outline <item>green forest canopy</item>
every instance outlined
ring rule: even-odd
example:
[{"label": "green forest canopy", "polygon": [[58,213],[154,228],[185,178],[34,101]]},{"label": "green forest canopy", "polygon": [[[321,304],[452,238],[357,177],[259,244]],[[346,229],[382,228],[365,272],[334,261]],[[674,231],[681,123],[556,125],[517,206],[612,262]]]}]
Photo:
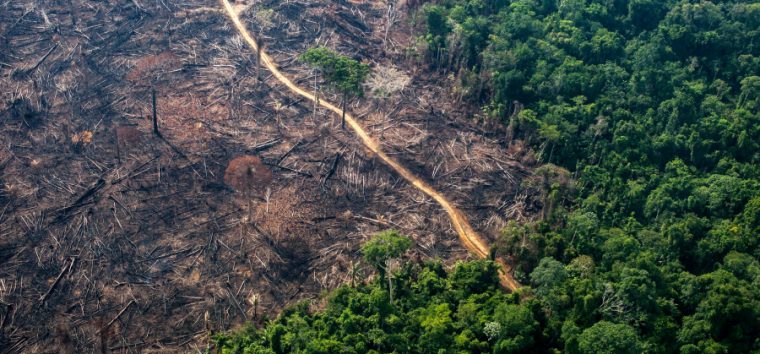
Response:
[{"label": "green forest canopy", "polygon": [[482,108],[481,118],[501,123],[508,136],[524,140],[540,154],[543,199],[548,211],[534,224],[512,224],[504,230],[496,251],[515,256],[517,277],[530,287],[521,295],[506,295],[497,290],[492,265],[487,262],[461,263],[448,273],[437,263],[407,264],[393,277],[396,301],[391,305],[382,280],[352,288],[335,290],[326,309],[310,315],[303,304],[290,310],[264,328],[221,337],[219,343],[233,353],[244,347],[281,351],[326,352],[410,352],[725,353],[760,352],[760,89],[760,4],[746,1],[594,0],[446,0],[426,4],[416,12],[428,62],[433,69],[451,72],[465,103]]}]

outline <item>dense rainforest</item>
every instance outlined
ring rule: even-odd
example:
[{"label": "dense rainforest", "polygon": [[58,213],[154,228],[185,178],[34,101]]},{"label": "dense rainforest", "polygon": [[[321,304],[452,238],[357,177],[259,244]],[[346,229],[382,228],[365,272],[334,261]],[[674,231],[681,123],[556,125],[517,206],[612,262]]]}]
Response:
[{"label": "dense rainforest", "polygon": [[461,104],[479,108],[475,118],[513,141],[522,141],[533,150],[540,165],[535,171],[544,206],[540,221],[507,226],[494,250],[513,259],[516,277],[528,286],[515,295],[499,291],[494,265],[487,261],[461,263],[448,272],[439,264],[404,261],[398,250],[407,244],[384,233],[371,241],[383,240],[398,247],[381,251],[388,259],[402,259],[394,269],[388,262],[372,262],[380,274],[374,282],[336,289],[322,309],[311,313],[305,304],[290,309],[262,329],[217,336],[217,343],[225,352],[361,352],[638,353],[760,353],[760,102],[760,3],[747,1],[595,0],[449,0],[426,3],[409,15],[419,31],[423,62],[448,77]]}]

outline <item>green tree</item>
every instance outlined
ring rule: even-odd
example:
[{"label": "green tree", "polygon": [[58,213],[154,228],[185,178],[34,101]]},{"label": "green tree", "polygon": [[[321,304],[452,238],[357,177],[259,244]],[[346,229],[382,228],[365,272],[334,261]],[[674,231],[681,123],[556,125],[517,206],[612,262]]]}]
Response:
[{"label": "green tree", "polygon": [[311,65],[320,69],[328,83],[332,86],[341,94],[342,128],[345,129],[345,111],[348,100],[350,96],[363,96],[363,91],[362,84],[369,73],[369,66],[356,60],[337,53],[325,47],[316,47],[309,49],[300,56],[301,60]]},{"label": "green tree", "polygon": [[431,304],[426,308],[419,311],[418,318],[421,327],[423,331],[418,344],[419,352],[424,353],[436,353],[450,346],[452,338],[450,334],[453,326],[453,322],[451,316],[451,311],[448,304],[443,303],[441,304]]},{"label": "green tree", "polygon": [[[507,137],[515,155],[535,173],[521,176],[526,209],[541,214],[540,221],[507,223],[493,248],[511,263],[514,275],[535,287],[513,295],[499,292],[496,267],[489,261],[461,262],[448,272],[439,261],[390,267],[406,247],[392,247],[393,242],[368,245],[367,261],[378,269],[378,281],[337,289],[317,312],[289,309],[262,330],[224,336],[224,350],[241,351],[447,352],[688,353],[739,353],[760,351],[758,318],[760,238],[760,58],[758,42],[760,7],[755,1],[617,0],[444,0],[427,3],[411,16],[421,20],[410,27],[421,32],[411,43],[426,46],[426,58],[433,69],[452,70],[450,82],[464,112],[483,112],[490,134]],[[303,55],[340,94],[360,95],[361,70],[329,50],[316,48]],[[417,11],[420,1],[410,1],[410,11]],[[554,164],[532,168],[543,161]]]},{"label": "green tree", "polygon": [[578,347],[581,353],[592,354],[607,354],[611,353],[628,354],[639,354],[644,350],[644,345],[636,333],[633,327],[625,324],[617,324],[605,321],[601,321],[586,329],[578,336]]},{"label": "green tree", "polygon": [[528,307],[522,305],[508,304],[500,304],[496,309],[494,315],[494,319],[500,326],[499,339],[494,346],[493,353],[530,353],[534,343],[534,336],[539,324],[535,319],[531,311]]},{"label": "green tree", "polygon": [[567,277],[567,273],[563,264],[560,262],[550,257],[546,257],[540,260],[538,265],[533,271],[530,276],[532,283],[537,287],[537,291],[539,294],[544,293],[554,287],[561,286]]},{"label": "green tree", "polygon": [[372,237],[370,241],[366,242],[362,248],[362,252],[366,261],[376,268],[381,278],[386,277],[388,282],[388,287],[390,302],[393,302],[392,272],[390,268],[390,262],[394,259],[398,258],[404,254],[412,245],[412,241],[408,237],[400,235],[396,230],[387,230]]},{"label": "green tree", "polygon": [[[760,328],[760,293],[757,287],[723,269],[715,271],[692,279],[684,294],[686,299],[698,299],[694,314],[684,317],[682,326],[678,333],[678,339],[681,346],[679,350],[683,353],[731,353],[750,352],[758,349],[757,334]],[[726,259],[726,263],[731,266],[740,261],[738,255],[732,255]],[[694,305],[689,302],[685,305]]]},{"label": "green tree", "polygon": [[425,38],[428,45],[428,51],[430,59],[437,65],[441,65],[446,42],[446,38],[451,30],[448,24],[447,17],[447,12],[445,8],[439,5],[425,4],[422,10],[425,16],[427,31]]}]

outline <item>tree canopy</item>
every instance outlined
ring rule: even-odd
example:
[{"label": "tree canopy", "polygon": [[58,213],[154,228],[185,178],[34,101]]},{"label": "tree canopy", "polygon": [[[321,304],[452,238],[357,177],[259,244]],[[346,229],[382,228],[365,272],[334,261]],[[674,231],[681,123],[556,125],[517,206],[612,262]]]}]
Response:
[{"label": "tree canopy", "polygon": [[300,56],[301,60],[321,70],[327,82],[342,94],[349,95],[363,96],[362,84],[369,73],[369,66],[356,60],[340,54],[334,51],[324,47],[315,47],[309,49]]},{"label": "tree canopy", "polygon": [[760,194],[760,41],[760,8],[752,1],[625,0],[542,1],[532,0],[442,0],[428,3],[420,9],[422,38],[428,45],[427,59],[431,69],[453,73],[458,92],[476,92],[463,98],[468,106],[478,108],[477,115],[502,127],[508,139],[521,139],[536,152],[541,165],[524,185],[540,193],[544,217],[533,223],[508,225],[497,245],[499,253],[514,256],[516,277],[532,285],[543,310],[544,343],[548,348],[581,353],[638,351],[699,353],[750,352],[760,350],[760,344],[750,332],[760,332],[757,277],[739,269],[753,269],[760,256],[757,201]]},{"label": "tree canopy", "polygon": [[[447,272],[440,263],[433,261],[422,264],[406,263],[396,271],[395,278],[399,284],[396,302],[390,303],[382,279],[355,287],[344,286],[331,293],[323,310],[311,313],[306,302],[287,309],[275,320],[268,322],[261,330],[251,326],[237,332],[215,335],[215,342],[221,353],[452,353],[458,352],[481,353],[493,351],[501,353],[532,353],[536,348],[536,340],[539,336],[539,323],[530,304],[520,304],[518,295],[505,294],[498,286],[497,268],[491,261],[477,261],[458,264]],[[464,285],[472,276],[479,280],[477,287]]]},{"label": "tree canopy", "polygon": [[366,261],[373,266],[383,268],[388,259],[397,258],[401,256],[412,245],[412,241],[408,238],[399,234],[396,230],[387,230],[376,235],[362,246],[362,252]]}]

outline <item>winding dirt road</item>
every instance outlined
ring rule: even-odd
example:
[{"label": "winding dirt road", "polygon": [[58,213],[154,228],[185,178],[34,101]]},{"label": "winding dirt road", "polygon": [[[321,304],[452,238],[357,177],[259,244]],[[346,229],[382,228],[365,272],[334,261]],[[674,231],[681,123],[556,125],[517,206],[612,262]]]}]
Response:
[{"label": "winding dirt road", "polygon": [[[482,258],[487,258],[489,254],[489,248],[484,240],[473,229],[462,212],[455,208],[444,196],[388,155],[383,152],[378,143],[371,138],[360,124],[356,121],[352,115],[346,112],[345,119],[349,126],[362,141],[364,145],[395,171],[419,190],[431,197],[442,206],[447,213],[454,227],[465,247]],[[280,82],[293,92],[311,101],[315,101],[315,96],[296,85],[279,70],[274,61],[268,54],[261,50],[261,62]],[[250,47],[256,52],[258,45],[239,18],[238,13],[227,0],[220,0],[224,7],[228,16],[240,34]],[[521,286],[509,273],[509,267],[500,259],[495,260],[501,267],[499,275],[501,286],[513,291]],[[339,115],[342,113],[341,109],[321,98],[318,103],[323,107]]]}]

